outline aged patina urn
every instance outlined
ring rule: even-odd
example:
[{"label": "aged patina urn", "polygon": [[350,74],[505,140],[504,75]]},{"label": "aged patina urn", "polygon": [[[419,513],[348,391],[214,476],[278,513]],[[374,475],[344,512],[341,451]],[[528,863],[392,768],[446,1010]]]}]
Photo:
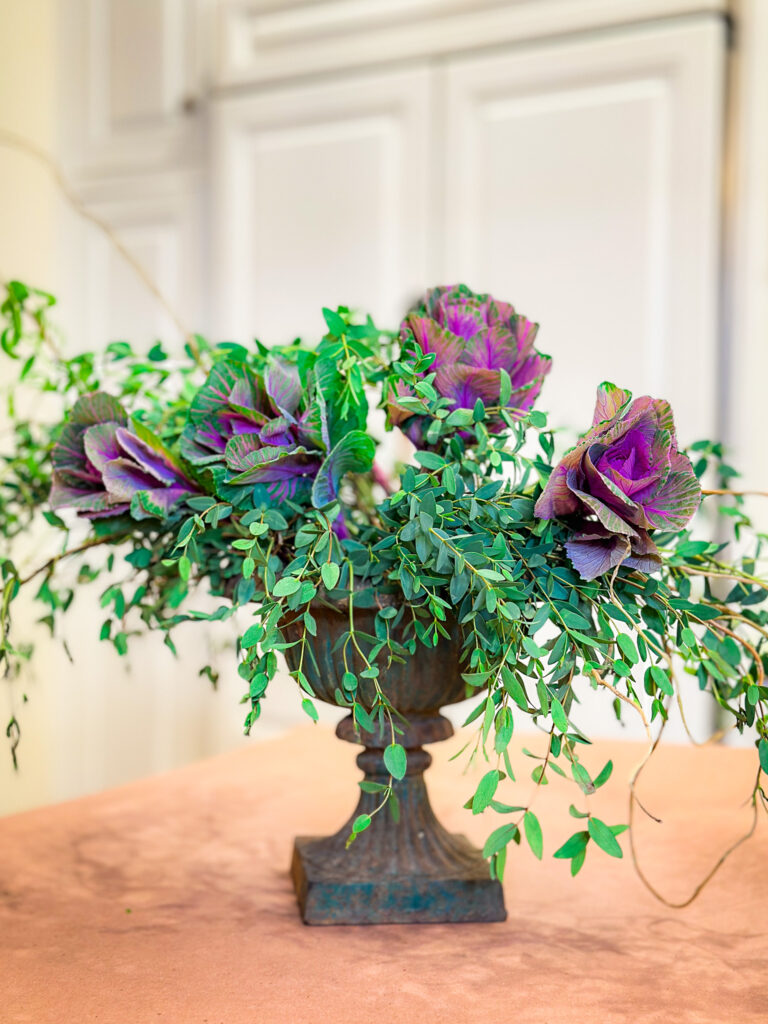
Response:
[{"label": "aged patina urn", "polygon": [[[464,836],[450,833],[438,821],[430,805],[423,776],[432,759],[423,746],[452,736],[452,723],[439,713],[441,706],[462,701],[466,695],[460,667],[461,634],[457,621],[447,623],[451,639],[442,639],[434,649],[419,645],[416,654],[403,664],[393,664],[381,672],[378,684],[406,721],[396,721],[402,732],[396,739],[407,750],[407,774],[393,785],[401,808],[396,822],[386,808],[373,816],[371,825],[347,848],[352,823],[360,814],[370,814],[379,803],[378,794],[362,792],[355,812],[335,835],[296,838],[291,871],[302,917],[306,924],[438,923],[443,922],[498,922],[506,918],[501,884],[490,878],[488,866],[481,854]],[[303,669],[317,698],[334,705],[345,669],[339,641],[349,626],[349,609],[341,604],[312,607],[318,630],[311,647],[314,658],[304,658]],[[379,733],[356,731],[351,714],[340,722],[336,731],[339,738],[365,746],[356,761],[369,782],[386,783],[390,779],[382,755],[392,738],[388,729]],[[375,608],[354,608],[355,631],[374,635]],[[358,700],[370,709],[375,691],[371,680],[359,679]],[[283,622],[281,629],[287,641],[299,640],[300,625]],[[347,662],[358,676],[364,666],[361,659],[348,651]],[[285,651],[290,669],[298,668],[298,655],[295,648]]]}]

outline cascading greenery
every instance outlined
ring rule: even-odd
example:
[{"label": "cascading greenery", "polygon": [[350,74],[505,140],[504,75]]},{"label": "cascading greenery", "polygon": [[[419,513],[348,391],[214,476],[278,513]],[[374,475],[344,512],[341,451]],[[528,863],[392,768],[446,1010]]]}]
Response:
[{"label": "cascading greenery", "polygon": [[[466,806],[503,816],[484,847],[493,874],[502,876],[508,845],[525,839],[539,858],[544,842],[531,797],[525,807],[502,803],[503,781],[521,773],[508,752],[516,722],[525,714],[547,738],[546,752],[530,767],[535,792],[553,773],[566,776],[586,798],[609,779],[611,764],[592,778],[579,755],[589,739],[579,715],[577,680],[609,692],[617,717],[632,711],[657,738],[684,672],[696,679],[737,731],[753,730],[758,754],[752,805],[767,804],[763,777],[768,774],[768,615],[758,561],[764,538],[754,531],[719,445],[703,441],[679,452],[669,405],[601,384],[593,425],[578,445],[556,464],[554,435],[534,405],[551,362],[533,347],[537,327],[508,305],[460,286],[433,290],[405,319],[398,337],[343,308],[323,311],[328,331],[316,346],[211,345],[198,336],[188,340],[183,359],[171,359],[158,343],[143,357],[125,343],[64,359],[47,318],[53,298],[14,281],[6,288],[0,343],[13,372],[6,390],[10,443],[0,479],[0,523],[8,550],[1,560],[0,661],[11,674],[31,650],[11,640],[10,606],[24,585],[32,585],[51,631],[75,595],[55,581],[63,559],[80,557],[78,585],[107,576],[101,637],[123,655],[141,626],[160,631],[173,651],[175,627],[192,620],[218,620],[246,606],[255,619],[239,639],[239,672],[247,689],[246,732],[256,723],[286,642],[280,624],[298,625],[292,658],[305,712],[317,718],[305,666],[312,657],[316,602],[333,602],[350,610],[342,655],[354,652],[377,696],[371,705],[358,700],[359,678],[348,669],[335,696],[362,729],[389,728],[392,741],[384,757],[392,776],[379,805],[397,811],[392,782],[405,774],[406,752],[397,741],[400,717],[377,682],[390,662],[410,658],[460,624],[466,692],[477,700],[468,720],[490,765]],[[577,830],[553,855],[569,861],[575,875],[592,844],[619,858],[624,825],[595,818],[587,804],[571,807]],[[393,486],[374,460],[376,444],[367,427],[371,394],[386,408],[388,426],[407,434],[417,449]],[[727,543],[693,538],[689,522],[701,499],[699,480],[709,468],[726,497],[720,510],[742,554],[726,554]],[[40,514],[64,537],[59,554],[27,574],[11,560],[10,542]],[[17,404],[29,391],[62,395],[70,414],[50,427],[20,413]],[[195,612],[190,603],[201,584],[222,601],[214,612]],[[373,635],[355,628],[354,608],[378,607]],[[20,735],[15,715],[6,726],[14,758]]]}]

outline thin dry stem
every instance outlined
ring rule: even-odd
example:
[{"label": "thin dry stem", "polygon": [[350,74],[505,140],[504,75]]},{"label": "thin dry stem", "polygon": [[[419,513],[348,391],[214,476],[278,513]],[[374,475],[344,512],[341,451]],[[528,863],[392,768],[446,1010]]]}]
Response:
[{"label": "thin dry stem", "polygon": [[597,671],[593,669],[590,673],[597,683],[612,692],[618,699],[627,704],[641,717],[644,726],[649,739],[651,740],[650,726],[644,711],[641,705],[631,699],[628,695],[624,694],[615,687],[600,676]]},{"label": "thin dry stem", "polygon": [[89,210],[70,185],[58,163],[47,153],[22,136],[0,128],[0,145],[20,152],[30,157],[47,168],[65,199],[78,214],[99,229],[109,240],[123,258],[132,268],[147,289],[162,307],[184,337],[190,339],[191,333],[179,315],[156,285],[144,267],[121,242],[107,222]]},{"label": "thin dry stem", "polygon": [[722,495],[739,497],[744,496],[757,496],[768,497],[768,492],[757,490],[746,490],[740,491],[728,489],[712,488],[714,489],[703,489],[702,494],[706,496]]}]

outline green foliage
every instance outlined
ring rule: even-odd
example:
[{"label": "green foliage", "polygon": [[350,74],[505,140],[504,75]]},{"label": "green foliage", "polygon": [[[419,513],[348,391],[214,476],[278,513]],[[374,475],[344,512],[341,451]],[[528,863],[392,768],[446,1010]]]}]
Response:
[{"label": "green foliage", "polygon": [[[388,663],[409,658],[459,630],[463,645],[462,668],[479,750],[491,762],[466,805],[474,812],[512,816],[492,831],[483,849],[495,877],[502,877],[509,844],[524,841],[542,858],[545,838],[532,806],[540,787],[559,775],[588,806],[570,811],[583,825],[553,853],[578,873],[591,846],[619,858],[621,825],[607,825],[588,810],[589,797],[612,775],[611,761],[592,779],[580,756],[589,741],[579,707],[578,686],[605,690],[618,716],[634,711],[654,729],[662,728],[683,671],[711,696],[735,730],[754,734],[761,771],[768,776],[768,614],[759,562],[765,538],[753,530],[741,496],[732,492],[718,509],[745,553],[727,558],[722,545],[692,538],[690,530],[653,534],[664,560],[660,573],[650,576],[624,568],[587,583],[575,572],[565,553],[568,523],[534,518],[534,504],[553,467],[555,441],[540,411],[520,418],[504,406],[511,382],[500,377],[501,407],[456,408],[433,387],[432,356],[391,352],[392,337],[345,307],[323,311],[328,331],[314,348],[297,343],[269,352],[262,346],[211,345],[199,336],[188,341],[184,360],[170,359],[158,343],[142,355],[123,342],[66,359],[46,318],[53,298],[14,282],[6,288],[0,345],[12,370],[5,393],[8,428],[0,478],[0,530],[8,548],[1,554],[0,667],[13,674],[30,649],[11,640],[11,608],[23,585],[31,585],[45,624],[53,631],[75,594],[57,582],[60,565],[71,555],[80,558],[77,586],[102,580],[100,636],[122,656],[129,652],[132,638],[144,629],[157,630],[173,652],[177,627],[185,623],[224,620],[245,605],[254,615],[239,641],[238,673],[243,680],[246,733],[257,722],[280,655],[290,646],[303,710],[317,720],[306,668],[311,663],[318,602],[348,602],[350,623],[341,647],[347,668],[336,696],[361,729],[390,736],[383,756],[391,779],[369,790],[397,816],[395,784],[408,770],[405,749],[397,742],[398,718],[378,682]],[[275,355],[298,371],[303,393],[317,396],[317,430],[326,453],[312,489],[279,500],[260,483],[236,484],[219,465],[184,466],[201,491],[157,518],[137,520],[128,515],[85,522],[46,508],[51,479],[50,452],[62,429],[59,415],[50,426],[20,412],[29,394],[55,395],[69,409],[80,396],[105,389],[177,459],[189,432],[189,410],[216,365],[222,380],[240,379],[232,364],[262,373]],[[369,400],[399,382],[406,387],[399,405],[423,419],[423,443],[391,492],[377,498],[373,440],[366,431]],[[527,716],[547,741],[544,755],[530,755],[533,791],[523,807],[503,802],[503,788],[516,778],[509,749],[521,715]],[[58,554],[26,576],[11,558],[10,542],[41,513],[62,539]],[[720,446],[707,441],[692,446],[695,471],[716,476],[726,491],[734,474]],[[356,626],[355,607],[376,607],[374,635],[363,635]],[[201,585],[221,601],[205,614],[191,607]],[[15,714],[5,728],[15,760],[21,731]],[[300,640],[290,645],[280,629],[287,616],[299,624]],[[360,677],[373,686],[374,703],[359,700]],[[360,816],[350,839],[370,826],[371,815]],[[752,802],[766,799],[759,773]],[[202,671],[215,686],[217,673],[208,665]],[[352,671],[351,651],[363,667]]]}]

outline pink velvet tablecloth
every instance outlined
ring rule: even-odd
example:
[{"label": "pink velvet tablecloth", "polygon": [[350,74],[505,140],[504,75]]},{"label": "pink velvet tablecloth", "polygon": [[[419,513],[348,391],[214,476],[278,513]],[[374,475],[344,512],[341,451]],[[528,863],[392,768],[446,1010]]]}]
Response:
[{"label": "pink velvet tablecloth", "polygon": [[[4,1024],[150,1024],[311,1024],[396,1024],[466,1022],[534,1024],[768,1022],[768,829],[762,821],[751,841],[740,847],[693,906],[678,912],[656,902],[636,877],[628,856],[619,862],[593,850],[576,880],[551,854],[578,825],[566,813],[575,789],[556,779],[535,798],[547,845],[542,864],[525,848],[510,853],[505,890],[509,919],[504,924],[308,928],[299,919],[288,874],[293,835],[336,831],[356,801],[355,749],[324,728],[308,726],[286,736],[106,793],[0,820],[0,1021]],[[660,748],[641,783],[641,799],[664,823],[639,822],[638,843],[644,868],[670,900],[683,898],[728,844],[749,826],[748,797],[757,767],[754,750]],[[446,825],[480,842],[499,819],[471,815],[461,807],[474,784],[448,756],[459,748],[457,739],[432,747],[435,763],[427,774],[434,807]],[[643,751],[635,744],[601,743],[589,751],[585,761],[595,772],[610,755],[616,766],[611,783],[593,797],[595,814],[613,823],[626,820],[626,778]]]}]

